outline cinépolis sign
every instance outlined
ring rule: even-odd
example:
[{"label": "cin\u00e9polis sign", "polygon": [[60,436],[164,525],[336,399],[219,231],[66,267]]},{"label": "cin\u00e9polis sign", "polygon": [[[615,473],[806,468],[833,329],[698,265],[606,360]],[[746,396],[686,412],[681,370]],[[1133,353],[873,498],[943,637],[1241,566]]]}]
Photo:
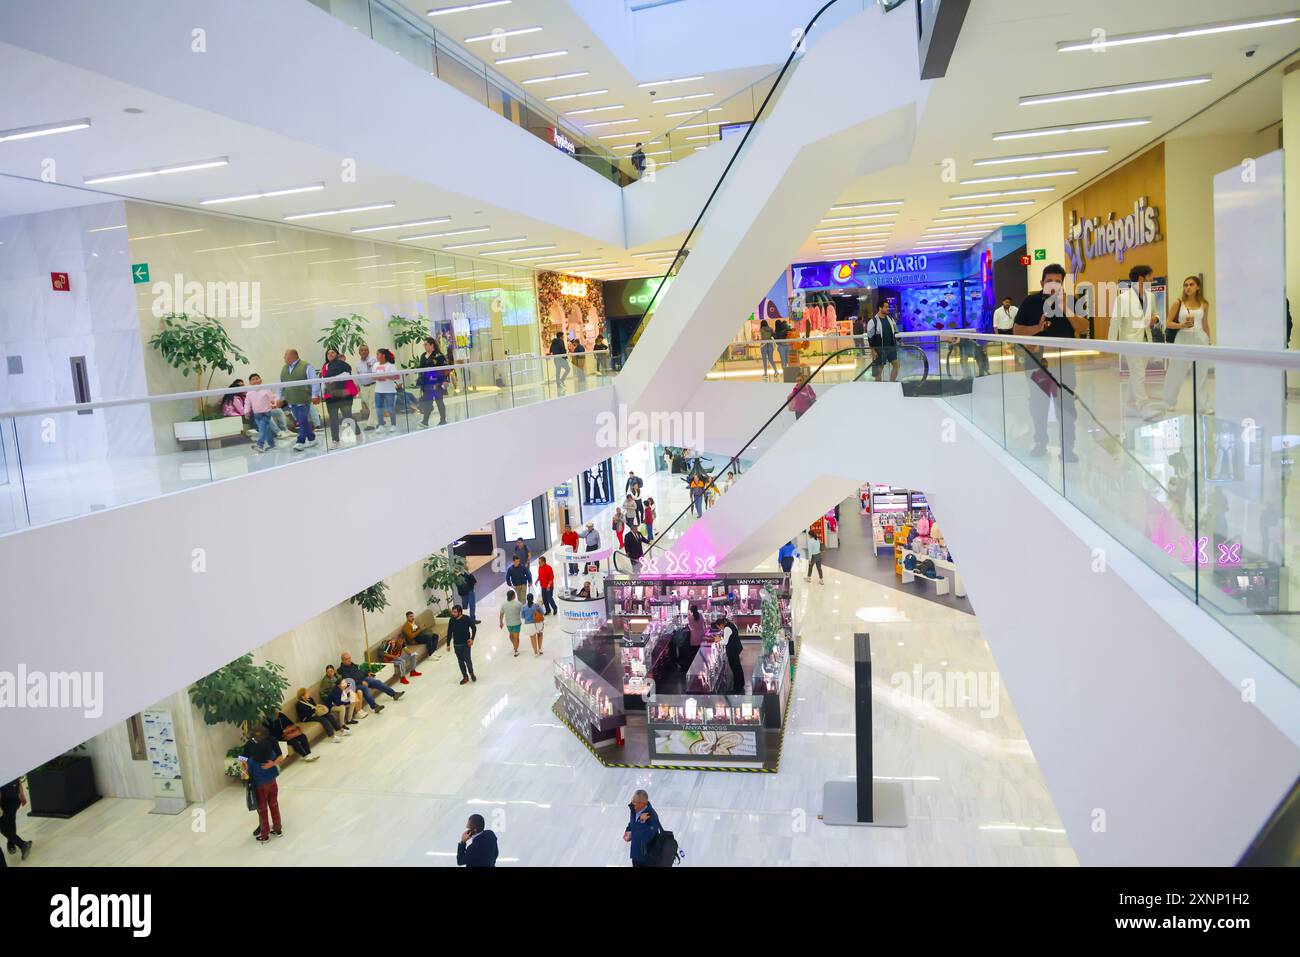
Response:
[{"label": "cin\u00e9polis sign", "polygon": [[1160,238],[1159,212],[1156,207],[1149,205],[1147,196],[1140,196],[1133,204],[1133,211],[1122,217],[1112,211],[1103,222],[1102,217],[1082,218],[1072,209],[1066,236],[1066,249],[1071,273],[1082,274],[1091,260],[1113,256],[1117,262],[1123,263],[1128,252],[1136,248],[1157,242]]}]

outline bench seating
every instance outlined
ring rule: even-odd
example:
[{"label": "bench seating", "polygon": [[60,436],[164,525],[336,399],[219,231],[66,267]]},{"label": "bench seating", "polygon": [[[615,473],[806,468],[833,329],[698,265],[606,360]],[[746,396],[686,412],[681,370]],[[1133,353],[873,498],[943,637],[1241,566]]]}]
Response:
[{"label": "bench seating", "polygon": [[[318,722],[309,720],[302,722],[297,721],[296,698],[288,700],[281,710],[301,728],[313,750],[326,738],[324,727]],[[432,610],[426,609],[416,614],[416,621],[427,631],[431,629],[436,630],[440,637],[440,647],[446,646],[446,617],[438,619]],[[367,662],[382,662],[383,647],[390,639],[401,632],[400,626],[386,634],[376,642],[366,649],[365,658]],[[390,685],[398,680],[396,664],[386,666],[388,670],[377,673],[376,677]],[[286,753],[285,766],[299,758],[298,754],[288,742],[281,742],[282,747]],[[428,656],[428,645],[417,645],[410,649],[417,659],[417,664]],[[309,690],[319,699],[318,689],[309,686]]]}]

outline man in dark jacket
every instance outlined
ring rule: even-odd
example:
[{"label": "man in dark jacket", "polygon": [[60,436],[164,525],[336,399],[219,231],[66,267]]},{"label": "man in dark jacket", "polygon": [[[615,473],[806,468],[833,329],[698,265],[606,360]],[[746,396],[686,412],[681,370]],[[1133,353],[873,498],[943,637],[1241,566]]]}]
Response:
[{"label": "man in dark jacket", "polygon": [[652,840],[660,834],[662,830],[657,814],[649,802],[646,790],[638,789],[634,794],[629,804],[630,818],[624,834],[624,841],[630,843],[630,855],[633,867],[646,867],[655,866],[649,855],[649,846]]},{"label": "man in dark jacket", "polygon": [[522,591],[532,585],[532,578],[531,569],[526,565],[521,564],[520,556],[516,555],[512,558],[511,565],[507,570],[505,577],[507,584]]},{"label": "man in dark jacket", "polygon": [[555,375],[557,391],[563,395],[565,381],[570,373],[570,369],[567,350],[563,337],[557,330],[549,346],[549,353],[553,358],[555,365]]},{"label": "man in dark jacket", "polygon": [[471,650],[477,629],[477,620],[470,616],[465,615],[461,605],[454,605],[448,624],[448,640],[451,644],[456,655],[462,674],[461,685],[472,681],[476,682],[471,656]]},{"label": "man in dark jacket", "polygon": [[457,849],[457,866],[474,867],[494,867],[498,856],[498,842],[494,832],[485,828],[485,820],[480,814],[473,814],[468,818],[467,827],[461,836]]},{"label": "man in dark jacket", "polygon": [[371,692],[378,691],[399,700],[406,692],[396,692],[380,680],[370,675],[369,670],[358,665],[353,661],[350,653],[344,652],[341,657],[341,662],[338,668],[338,674],[345,678],[350,678],[355,682],[365,701],[372,711],[379,713],[384,710],[384,706],[377,704]]},{"label": "man in dark jacket", "polygon": [[644,543],[636,526],[629,526],[626,530],[624,536],[624,550],[628,557],[633,563],[635,572],[637,566],[644,554]]},{"label": "man in dark jacket", "polygon": [[457,586],[457,592],[461,600],[462,606],[467,609],[470,619],[475,618],[476,608],[476,592],[477,578],[467,570],[461,576]]}]

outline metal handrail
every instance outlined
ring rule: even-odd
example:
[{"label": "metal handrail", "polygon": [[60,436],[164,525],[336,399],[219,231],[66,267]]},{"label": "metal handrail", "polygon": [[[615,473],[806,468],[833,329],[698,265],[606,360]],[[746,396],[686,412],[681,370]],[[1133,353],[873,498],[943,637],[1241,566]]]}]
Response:
[{"label": "metal handrail", "polygon": [[[853,346],[840,349],[827,355],[813,371],[804,375],[801,382],[745,444],[709,482],[705,487],[705,493],[715,488],[718,477],[724,472],[734,469],[738,471],[740,458],[767,429],[789,406],[791,401],[809,385],[814,377],[833,359],[846,354],[861,355],[863,346]],[[695,508],[689,503],[647,546],[643,554],[648,555],[681,520]],[[913,349],[920,354],[923,369],[921,382],[929,378],[929,363],[924,351],[915,346],[903,344],[905,348]],[[868,364],[849,381],[856,382],[873,367]],[[617,556],[628,557],[625,550],[616,550],[614,554],[614,565],[618,569]]]},{"label": "metal handrail", "polygon": [[[351,381],[358,381],[359,385],[373,385],[378,374],[371,372],[283,382],[264,382],[259,386],[243,386],[103,400],[55,406],[0,410],[0,418],[13,418],[37,415],[46,415],[106,408],[223,396],[248,392],[258,388],[279,390],[285,388]],[[527,361],[541,363],[560,358],[567,358],[610,355],[609,350],[593,350],[580,353],[566,353],[564,357],[529,353],[514,355],[502,359],[463,363],[459,362],[438,366],[420,368],[400,369],[391,374],[419,376],[431,371],[453,372]]]}]

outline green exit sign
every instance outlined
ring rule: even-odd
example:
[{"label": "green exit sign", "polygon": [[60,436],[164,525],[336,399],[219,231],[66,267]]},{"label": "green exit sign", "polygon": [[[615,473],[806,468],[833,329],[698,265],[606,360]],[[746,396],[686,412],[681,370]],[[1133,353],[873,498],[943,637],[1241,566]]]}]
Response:
[{"label": "green exit sign", "polygon": [[150,282],[149,269],[149,265],[146,263],[132,264],[132,276],[134,284],[141,284]]},{"label": "green exit sign", "polygon": [[1034,250],[1033,256],[1035,261],[1046,261],[1046,248],[1039,248]]}]

